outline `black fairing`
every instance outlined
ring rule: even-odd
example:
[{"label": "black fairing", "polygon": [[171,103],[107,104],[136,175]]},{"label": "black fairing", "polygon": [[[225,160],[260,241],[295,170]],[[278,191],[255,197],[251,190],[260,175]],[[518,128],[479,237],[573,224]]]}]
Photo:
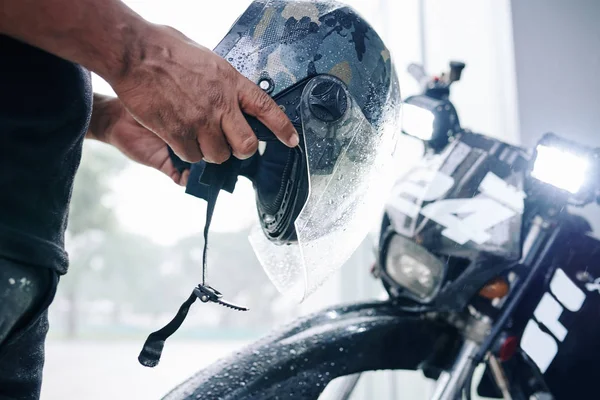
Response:
[{"label": "black fairing", "polygon": [[[504,273],[520,259],[522,237],[528,208],[524,189],[529,157],[522,149],[491,138],[469,132],[462,132],[441,154],[429,155],[414,169],[397,182],[390,198],[382,224],[379,254],[380,273],[385,277],[387,248],[386,234],[398,234],[407,237],[441,259],[446,263],[442,287],[433,301],[440,311],[462,311],[486,282]],[[393,297],[399,296],[414,297],[402,288],[384,279],[384,284]],[[494,219],[497,214],[502,217]]]},{"label": "black fairing", "polygon": [[[538,277],[529,288],[514,318],[513,332],[522,337],[521,346],[534,359],[534,354],[523,343],[528,332],[522,333],[528,323],[537,323],[541,332],[531,336],[530,343],[537,341],[542,343],[545,352],[552,360],[543,373],[546,383],[556,399],[587,399],[598,398],[597,382],[600,381],[600,369],[597,364],[600,356],[600,288],[595,281],[600,277],[600,241],[588,235],[589,225],[580,218],[567,215],[563,223],[563,233],[555,243],[546,261],[547,267],[543,269],[543,275]],[[551,282],[558,270],[562,271],[574,286],[567,290],[559,291],[552,287]],[[550,302],[558,305],[557,314],[551,315],[540,306],[543,296],[552,296]],[[564,327],[566,334],[562,340],[555,334],[557,330],[556,326],[550,328],[543,321],[547,319],[556,321]]]},{"label": "black fairing", "polygon": [[427,364],[445,367],[453,355],[459,342],[457,332],[451,327],[425,318],[420,310],[402,311],[397,304],[384,302],[372,302],[330,308],[299,320],[233,355],[203,370],[183,383],[166,396],[165,400],[186,399],[226,400],[231,399],[295,399],[317,399],[328,383],[338,377],[365,371],[388,369],[406,369],[415,370]]}]

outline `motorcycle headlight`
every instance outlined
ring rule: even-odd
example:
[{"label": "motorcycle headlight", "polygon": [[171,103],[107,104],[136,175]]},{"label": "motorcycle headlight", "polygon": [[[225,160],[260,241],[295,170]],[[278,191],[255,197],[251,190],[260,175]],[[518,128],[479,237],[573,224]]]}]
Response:
[{"label": "motorcycle headlight", "polygon": [[406,134],[420,139],[426,142],[428,146],[436,151],[440,151],[448,144],[449,138],[453,136],[461,130],[456,111],[454,107],[450,101],[446,99],[439,99],[425,95],[417,95],[405,98],[402,110],[402,131]]},{"label": "motorcycle headlight", "polygon": [[394,233],[387,243],[387,248],[384,265],[382,266],[389,279],[406,291],[416,300],[423,302],[428,302],[432,300],[439,290],[442,283],[444,272],[444,263],[435,256],[422,247],[410,240]]},{"label": "motorcycle headlight", "polygon": [[428,142],[432,138],[434,131],[434,114],[430,111],[412,104],[406,103],[403,108],[402,117],[402,130],[407,134]]},{"label": "motorcycle headlight", "polygon": [[597,153],[590,149],[573,142],[561,138],[553,134],[545,134],[536,147],[531,174],[533,178],[543,183],[566,192],[579,198],[586,198],[592,195],[597,177]]}]

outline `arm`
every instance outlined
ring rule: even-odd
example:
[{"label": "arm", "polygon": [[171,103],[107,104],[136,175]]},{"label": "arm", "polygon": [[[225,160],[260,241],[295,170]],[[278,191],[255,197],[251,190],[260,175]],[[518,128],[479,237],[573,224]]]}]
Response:
[{"label": "arm", "polygon": [[144,38],[157,28],[140,17],[119,0],[0,0],[0,33],[13,37],[63,58],[77,63],[98,74],[111,84],[126,76],[130,68],[135,68],[134,64],[140,61],[144,44],[141,38]]},{"label": "arm", "polygon": [[298,145],[298,136],[290,121],[269,96],[235,70],[231,65],[211,51],[192,41],[174,29],[149,23],[118,0],[0,0],[0,32],[23,41],[66,59],[80,64],[104,78],[118,95],[121,105],[143,126],[166,142],[182,160],[194,163],[203,159],[209,162],[224,162],[232,153],[241,159],[251,156],[257,149],[258,141],[245,119],[242,112],[257,117],[283,142],[290,146]]}]

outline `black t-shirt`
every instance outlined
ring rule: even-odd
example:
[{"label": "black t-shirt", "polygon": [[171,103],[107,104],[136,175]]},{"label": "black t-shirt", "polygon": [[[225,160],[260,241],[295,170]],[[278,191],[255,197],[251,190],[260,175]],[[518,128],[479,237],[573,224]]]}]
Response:
[{"label": "black t-shirt", "polygon": [[89,122],[93,98],[90,73],[82,67],[0,34],[0,257],[51,268],[63,274],[67,271],[68,259],[64,247],[64,237],[74,177],[80,162],[83,141]]}]

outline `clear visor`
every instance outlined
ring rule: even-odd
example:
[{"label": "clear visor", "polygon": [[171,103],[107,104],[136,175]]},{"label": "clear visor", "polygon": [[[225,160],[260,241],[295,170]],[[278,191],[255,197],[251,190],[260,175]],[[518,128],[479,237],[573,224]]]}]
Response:
[{"label": "clear visor", "polygon": [[391,168],[399,130],[399,104],[393,100],[398,98],[397,81],[393,81],[388,102],[380,125],[376,128],[367,120],[356,102],[346,90],[347,108],[343,116],[335,122],[325,122],[315,117],[310,108],[307,93],[311,93],[316,85],[336,78],[321,75],[315,78],[307,84],[302,98],[301,111],[309,178],[309,196],[295,223],[298,240],[296,244],[278,245],[268,240],[259,225],[255,227],[250,236],[250,241],[257,256],[269,277],[279,291],[300,302],[312,293],[329,277],[346,262],[365,238],[374,221],[378,219],[393,182]]}]

